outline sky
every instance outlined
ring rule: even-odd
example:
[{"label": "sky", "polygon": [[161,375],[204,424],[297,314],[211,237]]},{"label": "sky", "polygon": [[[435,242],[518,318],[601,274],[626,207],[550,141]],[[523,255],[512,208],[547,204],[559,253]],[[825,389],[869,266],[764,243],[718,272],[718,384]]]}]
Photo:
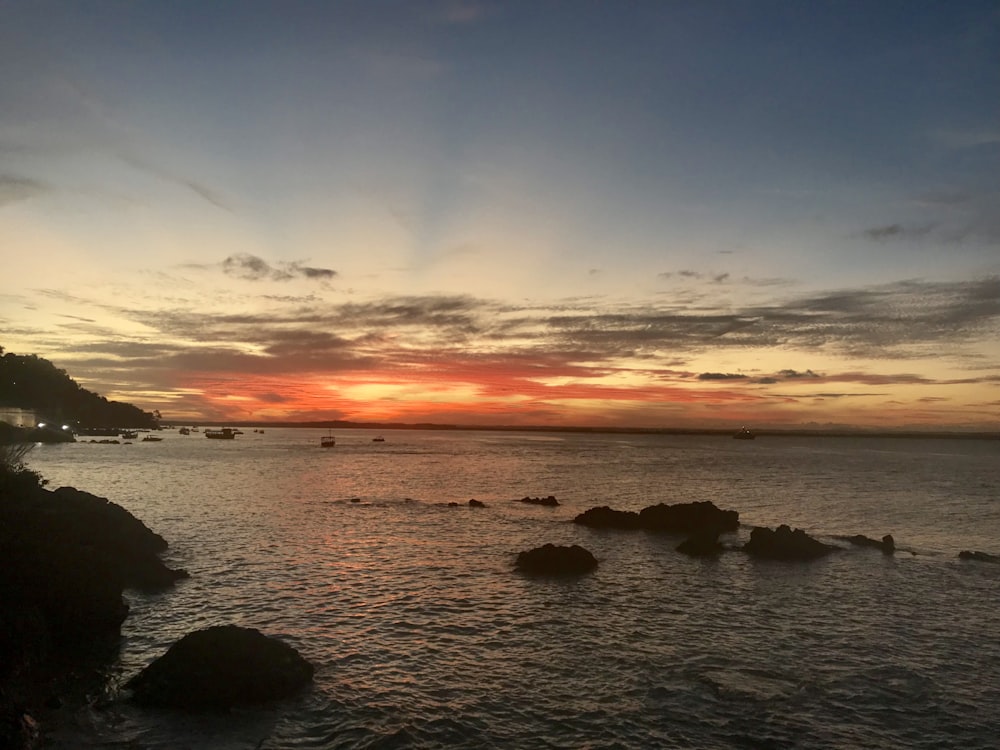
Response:
[{"label": "sky", "polygon": [[0,344],[9,352],[45,356],[88,389],[179,421],[334,420],[652,428],[829,426],[1000,430],[1000,1],[711,0],[498,2],[490,0],[294,2],[43,2],[0,0]]}]

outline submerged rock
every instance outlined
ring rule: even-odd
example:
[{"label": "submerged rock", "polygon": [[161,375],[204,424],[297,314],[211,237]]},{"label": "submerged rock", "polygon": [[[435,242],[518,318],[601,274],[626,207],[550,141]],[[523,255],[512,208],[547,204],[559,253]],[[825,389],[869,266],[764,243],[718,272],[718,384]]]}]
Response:
[{"label": "submerged rock", "polygon": [[289,696],[311,682],[315,669],[294,648],[277,639],[263,635],[256,629],[228,625],[212,627],[190,633],[169,648],[166,653],[151,663],[125,685],[132,690],[132,700],[140,705],[187,709],[222,709],[265,702]]},{"label": "submerged rock", "polygon": [[570,575],[586,573],[596,568],[598,564],[597,559],[586,549],[578,545],[566,546],[554,545],[550,543],[537,548],[519,553],[516,562],[516,568],[522,572],[532,574],[559,575]]},{"label": "submerged rock", "polygon": [[1000,564],[1000,556],[990,554],[978,551],[962,550],[958,556],[961,559]]},{"label": "submerged rock", "polygon": [[485,503],[475,499],[470,499],[468,503],[469,507],[476,508],[484,508],[486,507]]},{"label": "submerged rock", "polygon": [[545,497],[528,497],[528,496],[521,498],[519,502],[528,504],[546,506],[551,507],[555,507],[559,505],[558,500],[553,496],[552,495]]},{"label": "submerged rock", "polygon": [[855,545],[877,549],[887,555],[892,555],[895,551],[895,546],[894,539],[891,534],[887,534],[880,540],[873,539],[863,535],[843,536],[838,536],[837,538]]},{"label": "submerged rock", "polygon": [[676,547],[677,551],[690,556],[701,557],[718,556],[724,549],[723,545],[718,541],[718,534],[711,532],[702,532],[690,536]]},{"label": "submerged rock", "polygon": [[757,527],[752,530],[749,541],[743,546],[743,550],[752,556],[765,559],[802,561],[816,559],[839,549],[835,546],[822,543],[806,534],[801,528],[793,530],[788,526],[783,524],[774,530],[764,527]]}]

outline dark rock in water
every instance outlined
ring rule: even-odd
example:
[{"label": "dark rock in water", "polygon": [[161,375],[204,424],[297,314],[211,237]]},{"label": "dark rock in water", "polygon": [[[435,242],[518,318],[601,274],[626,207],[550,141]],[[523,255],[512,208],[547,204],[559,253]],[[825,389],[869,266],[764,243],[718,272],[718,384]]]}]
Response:
[{"label": "dark rock in water", "polygon": [[105,550],[121,574],[125,586],[143,589],[162,589],[189,575],[186,571],[168,569],[157,555],[168,547],[167,542],[123,508],[103,498],[69,487],[62,487],[51,493],[50,513],[57,533],[61,538]]},{"label": "dark rock in water", "polygon": [[578,545],[564,546],[546,544],[541,547],[522,552],[518,556],[516,562],[516,568],[522,572],[532,574],[555,575],[570,575],[586,573],[596,568],[598,563],[595,557],[586,549]]},{"label": "dark rock in water", "polygon": [[229,625],[213,627],[188,634],[129,681],[126,686],[132,690],[132,700],[140,705],[198,710],[225,709],[236,706],[256,704],[289,696],[312,681],[314,669],[294,648],[276,639],[265,636],[255,629]]},{"label": "dark rock in water", "polygon": [[843,536],[838,536],[837,538],[855,545],[877,549],[887,555],[892,555],[895,551],[895,546],[894,539],[891,534],[887,534],[880,540],[873,539],[863,535]]},{"label": "dark rock in water", "polygon": [[809,536],[801,529],[792,530],[789,526],[783,524],[774,530],[763,527],[753,528],[749,541],[743,546],[743,550],[754,557],[778,560],[812,560],[823,556],[840,548],[825,544]]},{"label": "dark rock in water", "polygon": [[962,550],[958,556],[961,559],[1000,564],[1000,556],[990,554],[978,551]]},{"label": "dark rock in water", "polygon": [[692,534],[702,532],[722,533],[737,530],[739,526],[739,513],[734,510],[721,510],[710,501],[703,501],[670,505],[660,504],[643,508],[639,514],[640,527],[647,530],[654,531]]},{"label": "dark rock in water", "polygon": [[475,499],[470,499],[468,503],[469,507],[478,508],[484,508],[486,507],[485,503]]},{"label": "dark rock in water", "polygon": [[34,472],[0,467],[0,748],[21,747],[38,729],[30,714],[19,709],[20,696],[31,695],[37,707],[45,682],[94,669],[95,659],[103,662],[111,652],[117,653],[120,626],[129,611],[122,592],[128,586],[156,588],[168,585],[186,573],[168,569],[157,556],[167,543],[124,509],[102,498],[70,488],[48,491]]},{"label": "dark rock in water", "polygon": [[[167,543],[124,509],[102,498],[67,487],[52,491],[38,487],[0,487],[0,589],[3,593],[3,608],[38,612],[46,636],[58,647],[87,647],[104,637],[116,637],[129,608],[121,596],[125,587],[161,588],[188,574],[168,569],[157,556]],[[0,658],[5,648],[0,642]]]},{"label": "dark rock in water", "polygon": [[528,504],[554,507],[560,505],[554,496],[551,495],[546,497],[525,497],[520,499],[520,502]]},{"label": "dark rock in water", "polygon": [[724,549],[723,545],[718,541],[718,534],[711,532],[703,532],[692,535],[682,542],[676,548],[677,551],[691,556],[701,557],[716,556],[720,554]]},{"label": "dark rock in water", "polygon": [[620,529],[638,529],[640,525],[639,513],[631,511],[622,511],[613,509],[607,506],[600,506],[591,508],[575,517],[572,522],[593,528]]}]

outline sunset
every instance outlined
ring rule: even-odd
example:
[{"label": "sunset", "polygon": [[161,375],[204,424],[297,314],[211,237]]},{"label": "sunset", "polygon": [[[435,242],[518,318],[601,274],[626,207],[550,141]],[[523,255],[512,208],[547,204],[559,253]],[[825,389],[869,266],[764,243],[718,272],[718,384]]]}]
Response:
[{"label": "sunset", "polygon": [[979,0],[0,0],[0,747],[15,750],[302,750],[570,750],[880,748],[988,750],[1000,735],[1000,635],[994,613],[1000,568],[1000,3]]},{"label": "sunset", "polygon": [[734,3],[469,3],[247,3],[6,3],[0,11],[0,242],[0,325],[6,350],[47,357],[86,388],[177,420],[331,420],[664,427],[821,424],[994,428],[1000,423],[1000,76],[996,3]]}]

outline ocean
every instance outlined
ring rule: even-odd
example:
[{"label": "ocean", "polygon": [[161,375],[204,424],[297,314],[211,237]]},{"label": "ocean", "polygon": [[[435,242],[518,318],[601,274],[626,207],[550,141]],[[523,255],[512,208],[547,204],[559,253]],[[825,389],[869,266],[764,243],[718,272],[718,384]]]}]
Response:
[{"label": "ocean", "polygon": [[[160,594],[125,593],[132,609],[122,628],[120,652],[97,681],[44,716],[47,748],[266,750],[320,748],[996,748],[1000,734],[1000,565],[957,559],[961,549],[1000,554],[1000,441],[896,438],[762,437],[750,442],[710,436],[392,430],[378,443],[370,430],[340,430],[333,450],[319,447],[323,429],[247,429],[234,441],[163,431],[160,443],[41,445],[27,459],[53,486],[72,485],[119,503],[168,540],[167,564],[189,570],[191,578]],[[139,709],[121,699],[121,684],[188,631],[229,623],[253,627],[289,642],[317,667],[313,687],[281,704],[223,714],[194,715]],[[741,531],[727,540],[733,547],[746,539],[752,526],[792,525],[828,542],[838,535],[895,536],[895,556],[855,546],[810,563],[764,562],[732,550],[713,560],[691,558],[674,551],[681,538],[634,531],[599,531],[571,524],[573,516],[598,504],[631,511],[648,505],[704,500],[740,512]],[[601,561],[594,573],[573,579],[528,578],[513,571],[516,553],[548,542],[584,545]],[[551,495],[560,501],[554,509],[515,502],[520,497]]]}]

